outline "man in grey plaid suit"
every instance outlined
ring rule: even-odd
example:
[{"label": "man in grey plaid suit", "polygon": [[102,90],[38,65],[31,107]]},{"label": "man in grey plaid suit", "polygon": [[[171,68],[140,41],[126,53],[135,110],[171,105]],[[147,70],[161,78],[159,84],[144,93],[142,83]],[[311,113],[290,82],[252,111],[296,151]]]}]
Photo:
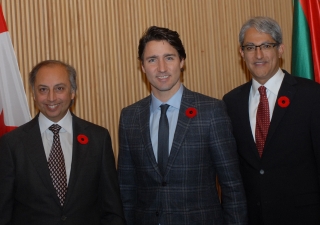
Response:
[{"label": "man in grey plaid suit", "polygon": [[[152,26],[148,29],[140,40],[139,45],[139,58],[141,62],[141,67],[151,85],[151,95],[122,110],[121,115],[119,129],[120,148],[118,166],[118,171],[121,194],[126,218],[128,225],[180,225],[247,224],[246,200],[240,174],[235,142],[232,132],[231,124],[222,101],[197,93],[190,91],[181,84],[180,75],[185,63],[186,54],[178,33],[165,28]],[[160,114],[160,107],[163,103],[169,105],[166,115],[168,119],[168,146],[167,159],[159,161],[163,156],[163,149],[157,145],[162,144],[163,140],[158,140],[158,134]],[[220,202],[216,184],[217,175],[222,191]]]}]

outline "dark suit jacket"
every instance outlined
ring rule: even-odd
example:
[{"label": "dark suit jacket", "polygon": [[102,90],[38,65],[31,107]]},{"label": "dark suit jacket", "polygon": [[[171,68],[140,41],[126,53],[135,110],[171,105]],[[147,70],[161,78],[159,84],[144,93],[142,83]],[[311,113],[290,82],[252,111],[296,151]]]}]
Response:
[{"label": "dark suit jacket", "polygon": [[320,101],[320,86],[314,82],[306,79],[291,76],[285,71],[285,76],[279,91],[278,97],[285,96],[290,99],[290,104],[283,108],[276,102],[262,158],[259,157],[251,131],[248,108],[248,102],[251,85],[251,81],[233,90],[223,97],[232,123],[240,157],[240,167],[247,196],[248,206],[249,224],[254,225],[282,225],[286,224],[295,225],[311,225],[320,224]]},{"label": "dark suit jacket", "polygon": [[[115,224],[113,225],[125,224],[121,202],[119,189],[115,167],[115,162],[109,133],[106,129],[83,120],[73,115],[73,148],[72,163],[69,182],[64,206],[61,207],[51,179],[41,137],[38,120],[38,116],[29,122],[3,136],[0,141],[0,225],[9,224],[56,225],[60,224],[71,225],[82,225]],[[83,134],[87,136],[89,140],[87,144],[80,144],[77,139],[78,134]]]},{"label": "dark suit jacket", "polygon": [[[177,125],[165,175],[161,176],[154,154],[150,134],[150,96],[122,110],[120,121],[120,147],[118,169],[120,189],[126,218],[129,225],[178,225],[246,224],[246,203],[239,168],[235,142],[231,130],[230,122],[223,102],[191,91],[184,88]],[[221,207],[216,187],[216,175],[218,175],[222,190],[222,205]],[[197,115],[193,118],[188,118],[185,113],[189,107],[194,107],[197,111]]]}]

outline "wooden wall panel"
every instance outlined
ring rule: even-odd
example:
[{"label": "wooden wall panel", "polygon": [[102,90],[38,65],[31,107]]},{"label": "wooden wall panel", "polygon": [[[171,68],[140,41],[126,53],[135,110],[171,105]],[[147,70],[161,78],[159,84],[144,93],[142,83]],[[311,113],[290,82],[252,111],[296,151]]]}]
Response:
[{"label": "wooden wall panel", "polygon": [[292,0],[222,0],[82,0],[0,0],[17,57],[27,96],[32,116],[37,114],[28,83],[28,73],[36,63],[46,59],[57,59],[65,61],[73,65],[78,70],[78,89],[76,102],[73,108],[73,112],[80,117],[108,128],[111,134],[116,157],[118,150],[118,124],[120,112],[122,108],[148,95],[150,90],[147,80],[141,71],[137,57],[137,50],[139,38],[148,26],[154,25],[167,27],[179,32],[185,46],[187,55],[186,64],[186,69],[183,75],[183,82],[189,89],[200,92],[213,97],[221,98],[226,92],[250,79],[250,76],[243,63],[239,54],[238,33],[243,22],[252,16],[269,16],[277,20],[283,29],[284,42],[286,47],[282,62],[282,67],[290,72],[291,57],[292,9]]}]

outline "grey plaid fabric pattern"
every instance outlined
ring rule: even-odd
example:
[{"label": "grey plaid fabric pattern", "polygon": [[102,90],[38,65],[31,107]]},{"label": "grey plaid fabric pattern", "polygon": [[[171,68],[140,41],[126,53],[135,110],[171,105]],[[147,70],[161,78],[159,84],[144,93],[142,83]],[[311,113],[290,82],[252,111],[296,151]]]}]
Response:
[{"label": "grey plaid fabric pattern", "polygon": [[57,195],[60,200],[60,204],[63,206],[65,198],[65,196],[67,188],[67,179],[65,165],[64,156],[62,150],[60,141],[59,132],[61,128],[58,124],[54,124],[49,127],[49,128],[53,133],[54,134],[53,138],[53,142],[49,157],[48,164],[50,172],[50,175],[52,179],[54,188],[56,189]]},{"label": "grey plaid fabric pattern", "polygon": [[[150,133],[150,109],[151,97],[149,96],[123,109],[120,117],[119,130],[120,146],[118,166],[119,181],[124,209],[128,225],[137,224],[142,225],[159,224],[190,225],[235,224],[240,225],[245,224],[246,208],[246,201],[239,171],[236,147],[232,133],[231,125],[223,102],[184,88],[184,92],[182,97],[176,129],[166,168],[166,174],[162,175],[154,154]],[[223,199],[222,207],[216,189],[216,175],[219,175],[219,181],[222,187]],[[189,118],[186,114],[186,110],[191,107],[197,109],[197,117]]]}]

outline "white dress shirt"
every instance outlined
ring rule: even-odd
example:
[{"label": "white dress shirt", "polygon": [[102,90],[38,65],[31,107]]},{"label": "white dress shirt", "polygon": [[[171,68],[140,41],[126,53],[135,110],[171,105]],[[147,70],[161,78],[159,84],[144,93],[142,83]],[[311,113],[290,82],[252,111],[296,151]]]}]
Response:
[{"label": "white dress shirt", "polygon": [[[266,92],[269,104],[270,117],[270,121],[271,121],[273,113],[274,108],[277,100],[278,93],[284,77],[284,74],[280,67],[276,74],[269,79],[263,86],[267,87],[266,88]],[[258,88],[262,85],[256,81],[257,80],[252,79],[252,84],[249,96],[249,113],[251,128],[254,140],[256,140],[255,139],[256,117],[258,105],[260,101],[260,94],[258,90]]]},{"label": "white dress shirt", "polygon": [[69,181],[70,173],[71,169],[72,157],[73,135],[72,122],[72,116],[69,110],[67,113],[59,122],[55,123],[50,120],[46,117],[40,112],[38,120],[45,153],[47,159],[48,161],[53,141],[53,132],[48,129],[52,124],[57,124],[61,126],[62,127],[59,132],[61,146],[63,153],[65,161],[66,170],[67,178],[67,184]]}]

